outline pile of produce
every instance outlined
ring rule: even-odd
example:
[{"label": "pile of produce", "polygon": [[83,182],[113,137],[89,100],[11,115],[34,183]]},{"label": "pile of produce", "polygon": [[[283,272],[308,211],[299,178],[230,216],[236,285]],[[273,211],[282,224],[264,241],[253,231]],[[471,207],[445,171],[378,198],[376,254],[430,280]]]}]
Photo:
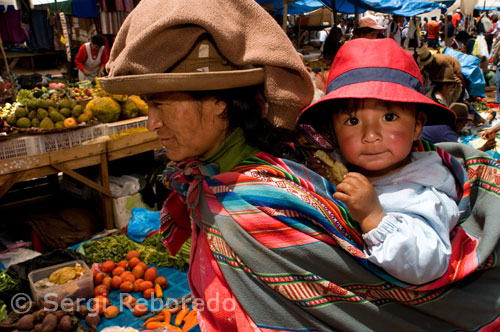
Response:
[{"label": "pile of produce", "polygon": [[48,278],[43,278],[34,283],[34,288],[46,288],[51,287],[57,285],[63,284],[76,279],[83,275],[86,272],[80,264],[76,263],[75,266],[70,266],[61,268],[51,273]]},{"label": "pile of produce", "polygon": [[68,99],[63,99],[58,102],[51,100],[34,99],[26,102],[24,105],[16,104],[15,106],[5,107],[0,112],[1,115],[9,125],[19,128],[39,128],[48,130],[56,128],[68,128],[75,127],[80,123],[88,123],[93,117],[93,113],[85,109],[82,105],[78,105],[75,101]]},{"label": "pile of produce", "polygon": [[[109,319],[115,318],[121,313],[123,307],[131,311],[134,316],[139,317],[145,316],[149,311],[148,307],[130,293],[136,293],[140,297],[149,300],[154,298],[163,299],[163,290],[168,287],[168,280],[163,276],[159,276],[157,268],[153,266],[148,266],[142,261],[140,252],[132,250],[127,252],[124,259],[117,262],[110,260],[93,264],[92,269],[94,272],[94,283],[95,285],[92,311]],[[197,324],[196,315],[195,310],[191,310],[186,304],[171,309],[163,308],[159,314],[145,321],[142,325],[148,329],[153,329],[161,327],[165,327],[177,331],[186,331]],[[119,290],[123,295],[119,297],[124,302],[120,303],[112,303],[108,296],[112,290]],[[171,323],[173,316],[176,314],[173,325]]]},{"label": "pile of produce", "polygon": [[166,250],[159,233],[154,234],[141,243],[137,243],[130,239],[126,235],[110,236],[96,240],[87,242],[82,245],[85,255],[86,262],[90,265],[97,262],[103,262],[109,260],[117,262],[125,259],[128,252],[134,250],[139,252],[143,261],[147,264],[153,264],[162,267],[166,266],[176,268],[182,270],[189,261],[191,244],[190,239],[183,244],[176,256],[171,256]]},{"label": "pile of produce", "polygon": [[76,305],[71,308],[66,308],[66,310],[55,310],[45,307],[38,307],[36,303],[32,302],[25,302],[18,310],[14,310],[9,313],[7,317],[0,322],[0,331],[23,331],[46,332],[58,331],[65,332],[79,331],[82,332],[87,331],[80,319],[85,321],[89,327],[89,331],[96,331],[100,320],[100,316],[92,313],[84,306]]}]

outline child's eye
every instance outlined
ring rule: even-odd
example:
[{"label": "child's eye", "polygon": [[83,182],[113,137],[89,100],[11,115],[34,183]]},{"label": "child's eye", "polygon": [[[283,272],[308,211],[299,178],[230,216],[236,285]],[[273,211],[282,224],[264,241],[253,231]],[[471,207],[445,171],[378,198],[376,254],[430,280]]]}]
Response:
[{"label": "child's eye", "polygon": [[393,113],[389,113],[384,115],[384,120],[389,122],[394,121],[397,119],[397,115]]},{"label": "child's eye", "polygon": [[349,117],[351,118],[348,118],[345,122],[346,125],[353,126],[358,124],[359,122],[359,120],[358,119],[354,117]]}]

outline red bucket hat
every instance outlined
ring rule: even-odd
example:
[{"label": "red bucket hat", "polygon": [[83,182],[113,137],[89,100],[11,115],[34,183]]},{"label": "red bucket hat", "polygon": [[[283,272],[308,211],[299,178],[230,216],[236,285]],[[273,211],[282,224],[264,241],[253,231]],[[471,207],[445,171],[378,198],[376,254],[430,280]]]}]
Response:
[{"label": "red bucket hat", "polygon": [[428,118],[426,125],[453,124],[456,117],[452,110],[435,102],[424,95],[424,89],[419,68],[411,54],[400,47],[394,40],[389,38],[379,39],[371,39],[359,38],[348,42],[341,47],[336,55],[329,74],[325,96],[302,111],[298,119],[298,123],[315,123],[321,115],[317,112],[324,108],[324,103],[331,100],[356,98],[361,99],[371,98],[388,101],[420,104],[419,110],[424,111]]}]

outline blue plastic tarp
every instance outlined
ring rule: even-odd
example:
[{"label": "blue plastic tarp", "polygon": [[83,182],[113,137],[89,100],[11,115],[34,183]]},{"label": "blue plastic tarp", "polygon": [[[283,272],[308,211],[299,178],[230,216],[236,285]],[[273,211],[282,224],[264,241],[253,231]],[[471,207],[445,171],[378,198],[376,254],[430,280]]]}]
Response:
[{"label": "blue plastic tarp", "polygon": [[[310,12],[325,6],[325,4],[318,0],[299,0],[292,3],[288,4],[287,9],[287,15],[296,15]],[[277,13],[283,12],[284,5],[283,0],[257,0],[255,1],[261,5],[272,5],[272,9]]]},{"label": "blue plastic tarp", "polygon": [[354,13],[354,7],[357,6],[359,14],[360,13],[366,10],[372,10],[372,11],[390,14],[394,14],[407,17],[422,14],[440,8],[440,3],[426,0],[414,0],[410,1],[404,0],[332,0],[320,0],[331,8],[343,13]]},{"label": "blue plastic tarp", "polygon": [[443,53],[454,57],[459,60],[461,66],[462,72],[468,83],[467,88],[468,91],[471,96],[481,97],[485,97],[485,92],[486,82],[482,71],[479,66],[480,60],[478,57],[471,55],[466,54],[452,49],[446,46]]}]

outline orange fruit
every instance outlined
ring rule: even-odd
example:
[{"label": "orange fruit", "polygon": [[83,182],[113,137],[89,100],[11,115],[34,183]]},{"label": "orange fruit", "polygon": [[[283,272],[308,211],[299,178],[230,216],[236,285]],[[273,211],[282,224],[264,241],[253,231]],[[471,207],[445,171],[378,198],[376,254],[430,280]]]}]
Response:
[{"label": "orange fruit", "polygon": [[133,269],[140,261],[139,258],[135,257],[133,257],[128,261],[129,267]]},{"label": "orange fruit", "polygon": [[156,279],[157,275],[157,271],[156,267],[151,267],[147,269],[144,274],[144,280],[153,282]]},{"label": "orange fruit", "polygon": [[122,280],[125,281],[131,281],[129,282],[134,283],[136,279],[136,277],[131,273],[129,273],[122,277]]},{"label": "orange fruit", "polygon": [[139,288],[141,283],[145,281],[142,279],[136,279],[136,281],[134,283],[134,292],[137,292],[141,290]]},{"label": "orange fruit", "polygon": [[133,292],[134,287],[132,282],[128,281],[123,281],[120,286],[120,291],[124,293],[129,293]]},{"label": "orange fruit", "polygon": [[104,306],[108,306],[110,305],[110,301],[108,297],[101,295],[97,295],[99,296],[95,296],[93,300],[95,302],[93,303],[98,303],[103,305]]},{"label": "orange fruit", "polygon": [[111,287],[114,289],[116,289],[120,288],[120,286],[123,280],[122,279],[120,276],[113,276],[111,283]]},{"label": "orange fruit", "polygon": [[143,292],[147,289],[152,289],[153,287],[153,283],[150,281],[143,281],[139,286],[139,291]]},{"label": "orange fruit", "polygon": [[144,289],[143,294],[144,298],[149,299],[151,299],[155,294],[155,292],[153,288],[149,288],[145,290]]},{"label": "orange fruit", "polygon": [[115,265],[118,267],[123,267],[125,270],[128,269],[129,265],[129,262],[127,260],[123,260],[119,262]]},{"label": "orange fruit", "polygon": [[113,261],[109,260],[102,263],[101,264],[101,271],[105,273],[109,273],[112,272],[115,267],[115,263]]},{"label": "orange fruit", "polygon": [[100,295],[105,296],[105,297],[108,296],[109,292],[107,288],[103,285],[98,285],[94,290],[94,296],[96,297]]},{"label": "orange fruit", "polygon": [[64,120],[63,124],[65,128],[69,128],[76,127],[77,125],[77,121],[76,119],[72,117],[69,117]]},{"label": "orange fruit", "polygon": [[120,276],[124,271],[125,273],[125,269],[122,267],[115,267],[112,271],[112,275],[115,276]]},{"label": "orange fruit", "polygon": [[103,279],[102,284],[103,285],[109,290],[111,290],[112,286],[112,278],[109,276],[107,276]]},{"label": "orange fruit", "polygon": [[115,318],[120,313],[120,309],[116,306],[110,306],[106,308],[104,312],[104,316],[109,319]]},{"label": "orange fruit", "polygon": [[138,317],[143,316],[146,314],[147,314],[148,310],[147,306],[143,304],[138,304],[136,305],[135,305],[132,311],[133,315]]},{"label": "orange fruit", "polygon": [[154,282],[155,284],[159,284],[163,290],[164,289],[167,288],[168,284],[168,283],[167,279],[163,276],[160,276],[156,278]]},{"label": "orange fruit", "polygon": [[131,296],[126,296],[123,300],[123,305],[126,307],[130,309],[135,306],[136,302],[136,298],[130,295]]},{"label": "orange fruit", "polygon": [[106,276],[107,275],[103,272],[98,272],[94,277],[94,284],[97,285],[102,284],[104,279]]},{"label": "orange fruit", "polygon": [[145,270],[144,269],[141,265],[137,265],[132,269],[132,273],[138,280],[138,278],[142,278],[144,275]]},{"label": "orange fruit", "polygon": [[134,257],[139,258],[140,258],[140,253],[138,251],[134,250],[130,251],[129,251],[126,256],[126,259],[129,260]]}]

